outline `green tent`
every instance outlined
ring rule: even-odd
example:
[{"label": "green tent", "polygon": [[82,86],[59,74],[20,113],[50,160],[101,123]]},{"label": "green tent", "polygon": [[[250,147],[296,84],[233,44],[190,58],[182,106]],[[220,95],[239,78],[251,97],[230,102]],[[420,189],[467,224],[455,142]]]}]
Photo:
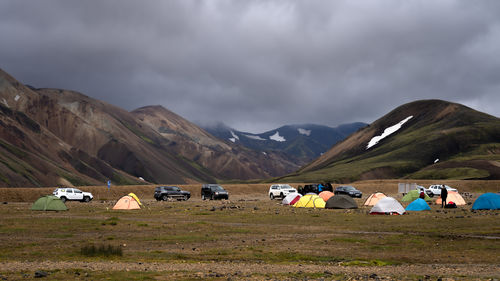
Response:
[{"label": "green tent", "polygon": [[[410,190],[402,199],[401,201],[406,202],[412,202],[417,199],[420,198],[420,192],[417,190]],[[424,191],[425,198],[423,198],[426,202],[431,201],[431,199]]]},{"label": "green tent", "polygon": [[63,211],[68,210],[68,209],[61,199],[55,196],[51,195],[47,195],[41,197],[32,204],[31,210],[50,211]]}]

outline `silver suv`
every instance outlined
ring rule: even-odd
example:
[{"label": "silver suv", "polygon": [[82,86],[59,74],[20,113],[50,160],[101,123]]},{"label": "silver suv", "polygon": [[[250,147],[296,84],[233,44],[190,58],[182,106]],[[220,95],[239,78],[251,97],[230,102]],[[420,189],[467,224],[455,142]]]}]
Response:
[{"label": "silver suv", "polygon": [[93,195],[89,192],[84,192],[76,188],[62,187],[61,188],[57,188],[53,191],[53,195],[54,195],[59,198],[64,202],[67,201],[74,201],[89,202],[93,199]]},{"label": "silver suv", "polygon": [[287,184],[274,184],[270,186],[269,191],[268,193],[271,200],[272,200],[277,197],[279,197],[283,199],[285,197],[289,194],[292,193],[296,193],[297,191],[296,189]]}]

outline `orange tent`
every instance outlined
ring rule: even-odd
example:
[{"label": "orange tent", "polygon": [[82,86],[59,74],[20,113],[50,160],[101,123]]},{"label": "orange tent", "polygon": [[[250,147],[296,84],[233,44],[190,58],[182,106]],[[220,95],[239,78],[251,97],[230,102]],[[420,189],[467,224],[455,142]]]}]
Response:
[{"label": "orange tent", "polygon": [[365,201],[364,206],[375,206],[381,198],[387,197],[386,195],[380,192],[378,192],[373,194]]},{"label": "orange tent", "polygon": [[118,210],[123,210],[140,209],[140,205],[139,204],[132,196],[126,195],[119,199],[117,203],[114,205],[113,209]]},{"label": "orange tent", "polygon": [[323,191],[318,194],[325,202],[329,200],[328,199],[332,197],[333,195],[334,197],[334,193],[333,193],[329,191]]},{"label": "orange tent", "polygon": [[[453,191],[448,191],[447,200],[447,205],[450,201],[453,202],[458,206],[461,205],[466,205],[466,203],[462,196],[457,192]],[[442,204],[442,200],[440,196],[435,202],[437,204]]]}]

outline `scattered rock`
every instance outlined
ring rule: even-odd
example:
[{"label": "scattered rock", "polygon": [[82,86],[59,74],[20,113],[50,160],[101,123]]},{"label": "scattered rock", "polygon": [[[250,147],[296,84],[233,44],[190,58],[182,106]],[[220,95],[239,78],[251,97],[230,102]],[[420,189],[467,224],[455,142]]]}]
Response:
[{"label": "scattered rock", "polygon": [[48,275],[48,273],[44,271],[40,270],[39,270],[35,272],[34,277],[36,278],[40,278],[47,277]]}]

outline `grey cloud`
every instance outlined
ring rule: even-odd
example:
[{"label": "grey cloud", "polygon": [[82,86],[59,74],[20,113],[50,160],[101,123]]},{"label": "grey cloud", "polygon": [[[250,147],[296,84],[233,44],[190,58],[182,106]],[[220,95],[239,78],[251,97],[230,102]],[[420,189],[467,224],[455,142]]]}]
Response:
[{"label": "grey cloud", "polygon": [[238,129],[258,132],[291,123],[317,123],[334,126],[342,123],[360,121],[371,122],[397,106],[417,99],[438,98],[462,103],[499,117],[500,61],[496,53],[500,48],[500,5],[498,1],[279,1],[198,1],[194,0],[146,2],[128,1],[42,1],[10,0],[0,3],[1,67],[23,82],[36,86],[68,88],[131,110],[144,105],[160,104],[191,120],[222,121]]}]

